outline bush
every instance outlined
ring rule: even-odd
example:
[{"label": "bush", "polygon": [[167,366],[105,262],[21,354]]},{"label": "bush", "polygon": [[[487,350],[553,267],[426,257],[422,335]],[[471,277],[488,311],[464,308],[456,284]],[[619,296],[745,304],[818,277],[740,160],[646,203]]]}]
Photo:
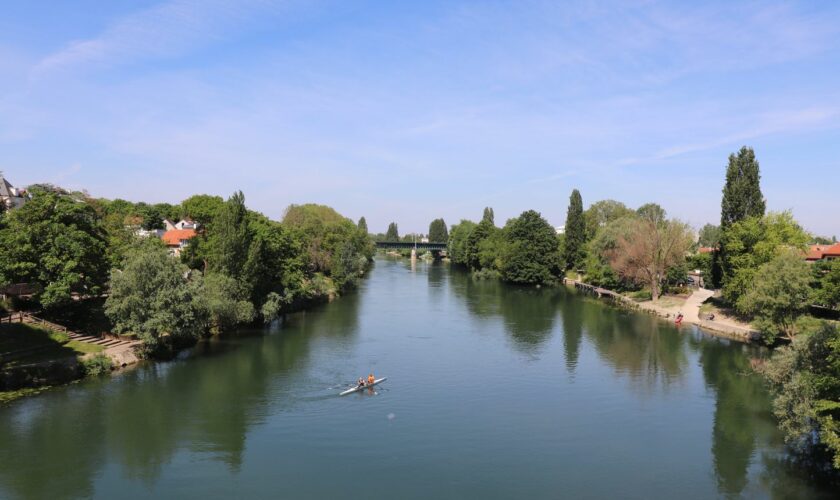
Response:
[{"label": "bush", "polygon": [[85,359],[81,361],[82,370],[85,376],[97,376],[111,371],[113,365],[111,360],[109,357],[102,354],[98,354],[90,358]]}]

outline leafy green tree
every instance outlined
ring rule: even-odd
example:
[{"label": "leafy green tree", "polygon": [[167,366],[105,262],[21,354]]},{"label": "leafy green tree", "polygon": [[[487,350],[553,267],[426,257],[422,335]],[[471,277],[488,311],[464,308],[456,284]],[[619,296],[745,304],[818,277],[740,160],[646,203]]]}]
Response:
[{"label": "leafy green tree", "polygon": [[107,276],[108,266],[106,247],[106,237],[94,207],[84,200],[56,190],[48,191],[36,188],[31,191],[32,199],[19,208],[4,215],[4,226],[0,230],[0,283],[31,283],[41,286],[35,298],[44,308],[50,309],[70,302],[74,293],[91,296],[97,296],[102,293]]},{"label": "leafy green tree", "polygon": [[206,252],[207,268],[208,272],[225,274],[241,283],[243,282],[243,270],[248,257],[249,249],[253,236],[248,223],[248,211],[245,205],[245,198],[242,192],[238,191],[227,200],[211,226],[208,235]]},{"label": "leafy green tree", "polygon": [[739,299],[751,288],[757,271],[760,266],[770,261],[782,251],[789,249],[804,250],[809,236],[793,218],[789,211],[780,213],[770,213],[763,217],[753,217],[738,221],[721,233],[721,251],[726,254],[727,265],[724,270],[722,295],[727,302],[736,306]]},{"label": "leafy green tree", "polygon": [[655,224],[659,224],[665,221],[666,215],[666,211],[659,205],[655,203],[647,203],[638,208],[636,212],[639,217]]},{"label": "leafy green tree", "polygon": [[815,262],[812,267],[814,277],[812,286],[813,288],[812,299],[814,303],[830,308],[836,309],[840,307],[840,259]]},{"label": "leafy green tree", "polygon": [[810,291],[808,266],[796,251],[784,251],[768,262],[759,267],[750,287],[738,300],[737,307],[741,313],[756,316],[755,324],[765,336],[766,343],[772,343],[780,335],[792,340],[796,333],[796,319],[808,309]]},{"label": "leafy green tree", "polygon": [[800,335],[792,341],[791,345],[777,349],[771,360],[763,365],[760,370],[769,382],[774,393],[773,410],[789,444],[803,451],[827,451],[835,468],[840,470],[840,333],[835,325],[824,322],[814,331]]},{"label": "leafy green tree", "polygon": [[585,257],[586,231],[586,222],[584,216],[582,199],[578,190],[574,189],[570,197],[570,203],[567,211],[567,215],[564,238],[564,265],[566,269],[579,269],[583,264]]},{"label": "leafy green tree", "polygon": [[467,253],[467,241],[476,224],[471,221],[462,219],[458,224],[453,225],[449,235],[447,250],[448,255],[452,263],[465,266],[468,266]]},{"label": "leafy green tree", "polygon": [[480,247],[485,240],[492,237],[499,229],[493,223],[491,218],[485,217],[476,225],[467,238],[464,250],[467,265],[470,269],[475,271],[481,269],[480,254]]},{"label": "leafy green tree", "polygon": [[433,220],[430,224],[429,231],[429,241],[437,243],[444,243],[448,242],[449,236],[447,226],[443,218]]},{"label": "leafy green tree", "polygon": [[357,226],[361,232],[362,231],[365,235],[369,233],[368,228],[365,217],[361,217],[358,222]]},{"label": "leafy green tree", "polygon": [[140,217],[142,229],[149,230],[164,229],[164,225],[163,220],[166,216],[155,206],[140,202],[135,205],[135,214]]},{"label": "leafy green tree", "polygon": [[385,241],[392,242],[396,242],[400,241],[397,223],[391,222],[388,227],[385,238]]},{"label": "leafy green tree", "polygon": [[765,213],[766,204],[760,188],[760,175],[759,166],[752,148],[744,146],[735,154],[730,154],[726,175],[726,181],[723,192],[721,215],[721,229],[725,230],[732,225],[747,218],[756,217],[762,217]]},{"label": "leafy green tree", "polygon": [[720,227],[712,224],[706,224],[701,229],[699,233],[698,243],[700,247],[717,248],[720,241],[721,231]]},{"label": "leafy green tree", "polygon": [[225,203],[221,196],[214,196],[203,194],[194,195],[181,202],[180,207],[180,215],[185,218],[188,218],[196,222],[204,228],[208,227],[223,210]]},{"label": "leafy green tree", "polygon": [[504,237],[507,244],[505,248],[505,254],[502,258],[503,262],[502,276],[506,281],[523,284],[540,284],[553,282],[560,266],[560,261],[555,230],[538,212],[531,210],[523,212],[519,217],[509,220],[504,229]]},{"label": "leafy green tree", "polygon": [[630,209],[622,203],[614,200],[602,200],[592,204],[584,213],[584,217],[586,222],[587,233],[586,237],[587,241],[591,240],[596,237],[597,231],[612,222],[621,218],[634,215],[634,211]]},{"label": "leafy green tree", "polygon": [[218,333],[231,330],[237,325],[253,322],[256,316],[256,312],[252,302],[243,298],[242,284],[233,278],[222,273],[209,273],[204,278],[203,288],[200,296],[209,320],[209,328],[212,333]]},{"label": "leafy green tree", "polygon": [[105,311],[112,323],[114,333],[136,334],[150,350],[156,349],[167,337],[176,342],[183,342],[198,338],[204,332],[206,321],[203,292],[203,282],[200,272],[189,273],[188,268],[168,255],[167,251],[158,241],[149,239],[142,241],[131,251],[120,269],[114,269],[111,274],[109,295],[105,303]]}]

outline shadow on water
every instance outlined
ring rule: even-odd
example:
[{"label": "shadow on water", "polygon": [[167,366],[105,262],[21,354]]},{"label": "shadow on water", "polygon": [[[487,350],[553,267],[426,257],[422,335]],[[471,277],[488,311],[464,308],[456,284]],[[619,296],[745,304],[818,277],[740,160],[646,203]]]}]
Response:
[{"label": "shadow on water", "polygon": [[292,396],[276,398],[276,393],[292,392],[296,376],[306,365],[313,339],[352,335],[356,332],[359,300],[355,294],[351,294],[318,314],[297,313],[257,335],[253,331],[215,339],[199,344],[188,360],[154,363],[121,373],[113,378],[96,379],[53,390],[36,397],[16,402],[0,410],[0,463],[16,465],[0,467],[1,489],[23,498],[89,497],[93,495],[95,478],[107,460],[117,462],[125,476],[152,485],[180,448],[200,453],[225,464],[234,474],[241,468],[248,428],[263,421],[269,410],[303,401]]}]

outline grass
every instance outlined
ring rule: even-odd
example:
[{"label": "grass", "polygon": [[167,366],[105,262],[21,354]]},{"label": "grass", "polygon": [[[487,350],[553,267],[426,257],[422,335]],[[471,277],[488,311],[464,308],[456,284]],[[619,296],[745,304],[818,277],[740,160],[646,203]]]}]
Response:
[{"label": "grass", "polygon": [[69,339],[68,334],[55,332],[44,328],[27,324],[16,323],[0,325],[0,356],[21,351],[20,355],[13,355],[13,359],[4,363],[4,366],[9,367],[54,360],[59,360],[90,353],[102,352],[103,346],[89,344]]}]

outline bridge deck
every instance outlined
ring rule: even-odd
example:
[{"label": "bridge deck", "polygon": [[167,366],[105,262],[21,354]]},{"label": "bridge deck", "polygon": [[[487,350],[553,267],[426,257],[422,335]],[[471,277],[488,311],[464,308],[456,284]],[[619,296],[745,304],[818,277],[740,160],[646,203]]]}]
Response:
[{"label": "bridge deck", "polygon": [[376,247],[384,249],[408,249],[415,248],[419,250],[426,250],[439,251],[446,250],[448,244],[444,243],[396,242],[387,242],[384,241],[380,242],[376,242]]}]

